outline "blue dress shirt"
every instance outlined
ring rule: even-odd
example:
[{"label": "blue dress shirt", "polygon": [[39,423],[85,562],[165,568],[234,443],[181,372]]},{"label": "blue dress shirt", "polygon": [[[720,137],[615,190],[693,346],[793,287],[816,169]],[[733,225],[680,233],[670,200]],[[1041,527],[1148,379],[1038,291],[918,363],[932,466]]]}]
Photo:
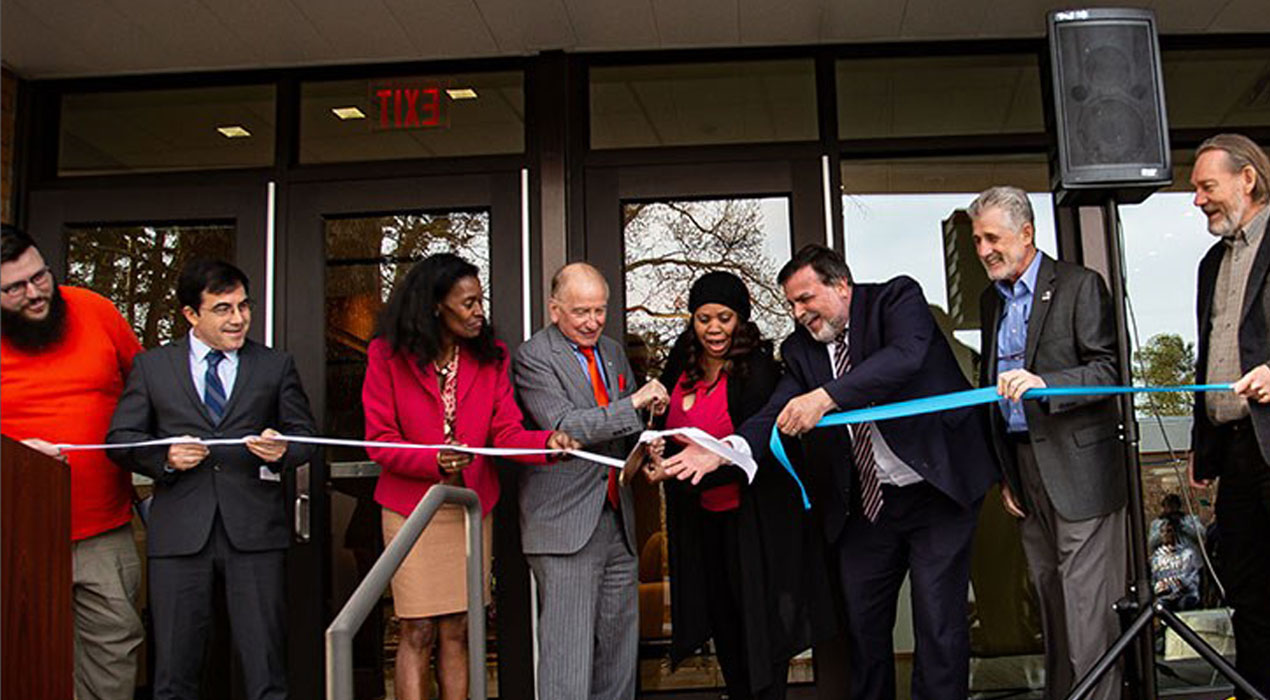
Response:
[{"label": "blue dress shirt", "polygon": [[[997,337],[996,377],[1007,371],[1024,368],[1028,322],[1031,312],[1036,281],[1042,254],[1037,250],[1031,262],[1017,281],[1012,284],[1000,281],[994,283],[998,293],[1002,296],[1004,309]],[[1026,432],[1028,428],[1022,402],[1017,402],[1002,398],[998,403],[1006,421],[1008,432]]]},{"label": "blue dress shirt", "polygon": [[[605,370],[605,364],[602,358],[598,342],[596,345],[592,347],[599,372],[607,394],[608,388],[607,374]],[[580,363],[584,375],[590,382],[590,372],[586,356],[582,353],[579,345],[570,341],[570,345],[574,351],[575,357]],[[610,401],[616,400],[613,396],[609,396]]]},{"label": "blue dress shirt", "polygon": [[[195,336],[191,330],[188,337],[190,350],[189,361],[190,369],[197,394],[200,399],[204,398],[206,375],[208,365],[206,356],[213,349]],[[237,350],[223,352],[224,358],[217,367],[217,374],[221,380],[227,403],[232,394],[238,370],[239,359]]]}]

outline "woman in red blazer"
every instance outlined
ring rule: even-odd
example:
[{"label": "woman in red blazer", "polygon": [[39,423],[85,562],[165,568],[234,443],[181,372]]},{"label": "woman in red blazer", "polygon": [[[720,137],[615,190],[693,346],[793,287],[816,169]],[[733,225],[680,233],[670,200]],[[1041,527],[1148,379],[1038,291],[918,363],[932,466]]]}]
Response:
[{"label": "woman in red blazer", "polygon": [[[451,253],[433,255],[416,265],[393,292],[368,351],[368,366],[362,390],[367,441],[547,449],[577,449],[578,444],[562,432],[524,430],[509,378],[507,348],[496,340],[483,312],[483,295],[476,267]],[[394,608],[401,624],[395,671],[396,695],[404,700],[427,698],[426,682],[431,647],[440,640],[437,677],[442,700],[467,698],[468,680],[465,537],[463,509],[449,504],[438,511],[392,581]],[[369,457],[382,467],[374,498],[382,505],[385,544],[390,541],[430,487],[439,483],[461,485],[477,492],[483,511],[485,602],[489,600],[490,514],[499,497],[499,484],[491,458],[450,450],[367,449]],[[542,463],[547,456],[517,457],[521,461]]]}]

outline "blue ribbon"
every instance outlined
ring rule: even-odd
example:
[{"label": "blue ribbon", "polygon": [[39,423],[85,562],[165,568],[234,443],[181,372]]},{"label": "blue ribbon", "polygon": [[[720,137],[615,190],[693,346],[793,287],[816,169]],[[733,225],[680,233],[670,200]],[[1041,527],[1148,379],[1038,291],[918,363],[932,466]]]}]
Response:
[{"label": "blue ribbon", "polygon": [[[814,427],[825,427],[864,423],[920,415],[992,403],[1001,398],[996,387],[986,387],[830,414],[823,417]],[[1193,384],[1166,387],[1156,386],[1135,387],[1117,386],[1073,386],[1034,388],[1024,392],[1023,399],[1035,399],[1058,396],[1083,396],[1146,393],[1213,392],[1231,390],[1232,384]],[[773,426],[769,442],[770,450],[798,486],[805,509],[810,509],[811,503],[804,485],[796,473],[786,453],[778,430]]]}]

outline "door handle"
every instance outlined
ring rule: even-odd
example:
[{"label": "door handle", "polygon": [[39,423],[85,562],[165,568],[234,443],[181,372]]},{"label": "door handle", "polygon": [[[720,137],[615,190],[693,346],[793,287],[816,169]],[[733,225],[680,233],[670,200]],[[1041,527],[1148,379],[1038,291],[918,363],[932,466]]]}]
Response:
[{"label": "door handle", "polygon": [[310,485],[311,465],[307,463],[296,468],[294,512],[294,535],[297,542],[306,543],[311,540],[311,506]]}]

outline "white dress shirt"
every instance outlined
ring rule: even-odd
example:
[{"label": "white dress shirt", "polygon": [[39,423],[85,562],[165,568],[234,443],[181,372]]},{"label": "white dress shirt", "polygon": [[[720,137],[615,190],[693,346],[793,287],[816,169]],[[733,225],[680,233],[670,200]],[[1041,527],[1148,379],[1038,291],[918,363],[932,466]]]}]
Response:
[{"label": "white dress shirt", "polygon": [[[875,422],[868,423],[872,440],[875,462],[877,463],[880,483],[896,486],[907,486],[921,482],[923,478],[907,464],[900,459],[888,445]],[[837,368],[835,364],[835,351],[837,346],[837,342],[829,342],[826,346],[832,371],[837,379]]]}]

